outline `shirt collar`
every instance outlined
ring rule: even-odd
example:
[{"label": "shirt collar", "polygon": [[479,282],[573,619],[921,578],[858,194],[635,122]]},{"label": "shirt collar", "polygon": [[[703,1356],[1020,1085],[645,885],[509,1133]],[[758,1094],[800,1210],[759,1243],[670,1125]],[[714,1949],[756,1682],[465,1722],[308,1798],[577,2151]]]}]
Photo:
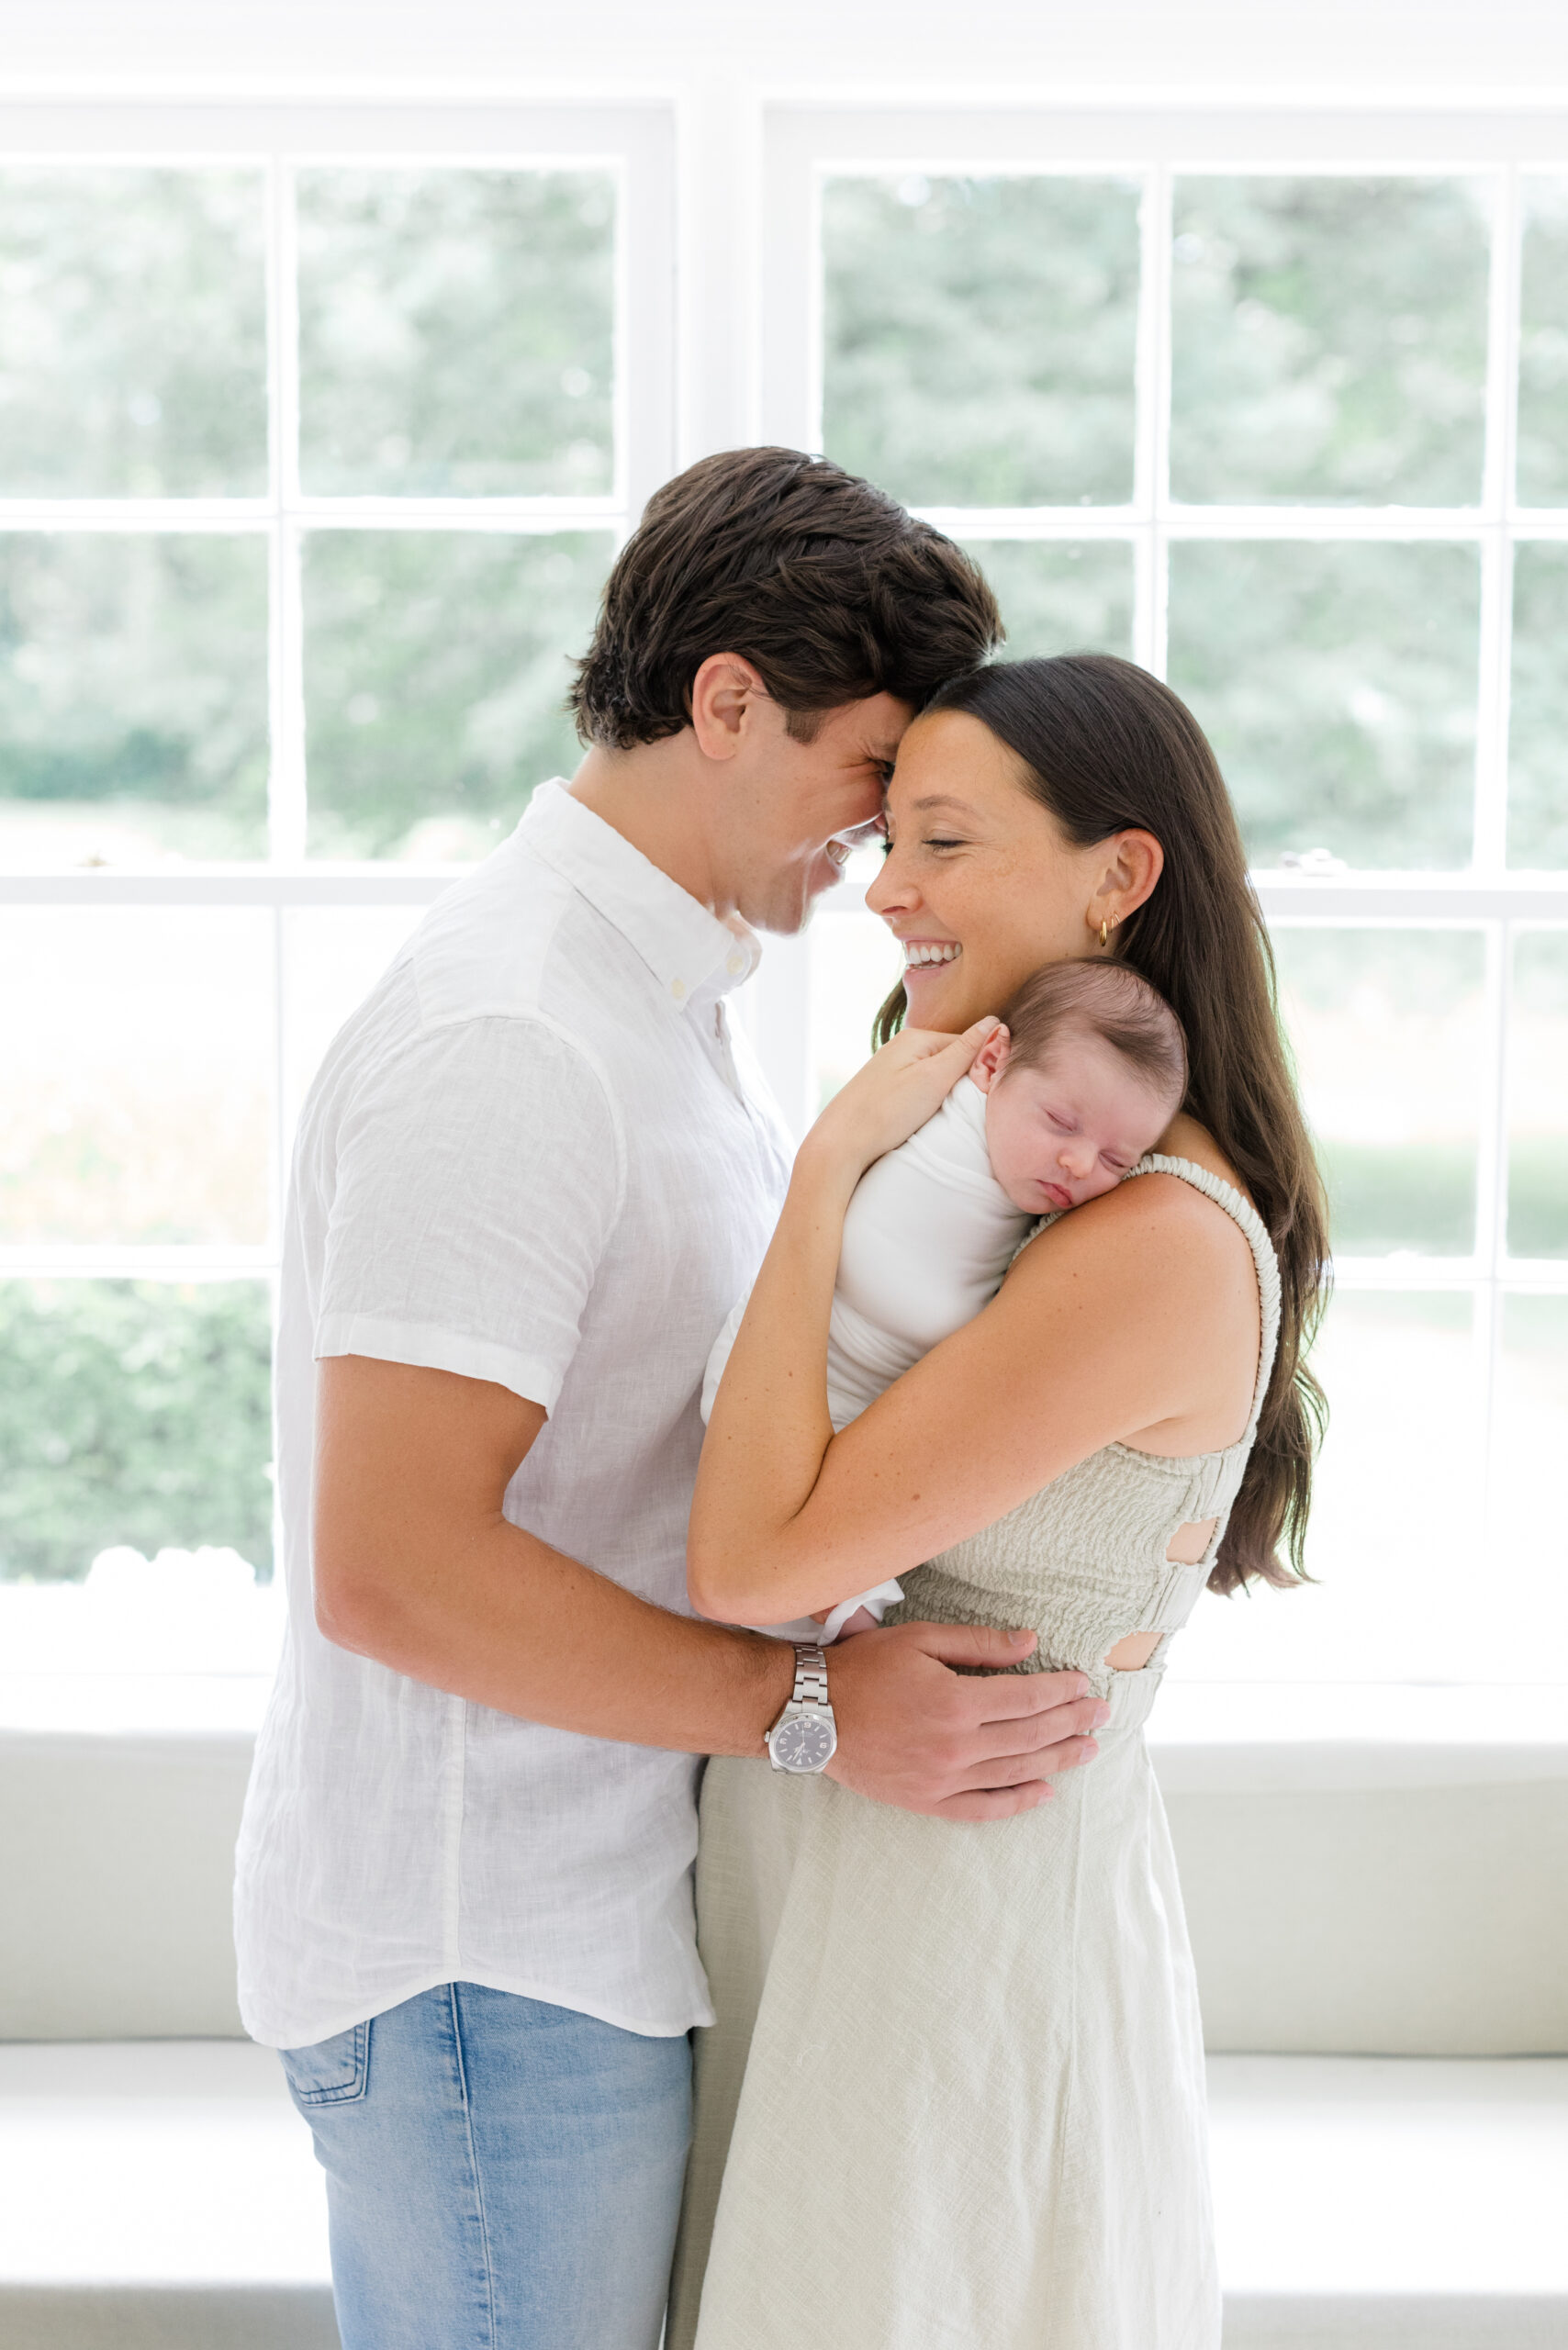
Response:
[{"label": "shirt collar", "polygon": [[514,835],[566,878],[628,940],[652,972],[666,1000],[682,1009],[700,993],[710,998],[728,992],[749,977],[761,958],[760,942],[737,914],[722,921],[680,887],[604,820],[572,795],[558,778],[537,787]]}]

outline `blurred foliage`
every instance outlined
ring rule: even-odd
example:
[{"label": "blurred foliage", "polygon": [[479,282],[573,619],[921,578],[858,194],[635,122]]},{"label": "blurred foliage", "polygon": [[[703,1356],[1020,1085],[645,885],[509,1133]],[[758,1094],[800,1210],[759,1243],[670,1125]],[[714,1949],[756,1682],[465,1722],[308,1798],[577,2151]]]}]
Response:
[{"label": "blurred foliage", "polygon": [[72,1281],[0,1283],[0,1577],[57,1580],[82,1577],[100,1550],[127,1543],[151,1557],[162,1547],[232,1546],[262,1573],[271,1572],[272,1521],[269,1300],[265,1285],[255,1281],[178,1286],[148,1281]]},{"label": "blurred foliage", "polygon": [[1304,1011],[1352,1016],[1361,1025],[1410,1017],[1450,1021],[1470,1016],[1478,1005],[1484,982],[1484,950],[1479,933],[1467,929],[1349,928],[1334,924],[1283,923],[1275,927],[1271,940],[1282,981]]},{"label": "blurred foliage", "polygon": [[1005,658],[1015,659],[1083,650],[1105,651],[1130,657],[1133,619],[1133,549],[1127,542],[1066,543],[970,538],[963,543],[981,565],[999,600],[1007,630]]},{"label": "blurred foliage", "polygon": [[1507,1216],[1507,1248],[1514,1256],[1554,1258],[1568,1256],[1568,931],[1525,929],[1515,934],[1512,963],[1510,1123]]},{"label": "blurred foliage", "polygon": [[1552,1259],[1568,1258],[1568,1147],[1562,1134],[1549,1136],[1523,1136],[1514,1139],[1509,1150],[1506,1228],[1508,1251],[1513,1257]]},{"label": "blurred foliage", "polygon": [[262,535],[7,532],[0,535],[0,800],[130,803],[146,822],[149,802],[166,810],[170,844],[190,854],[216,856],[264,854],[268,770],[267,545]]},{"label": "blurred foliage", "polygon": [[1339,1254],[1380,1255],[1400,1250],[1467,1256],[1475,1245],[1476,1167],[1484,1054],[1484,943],[1476,931],[1325,927],[1286,923],[1272,934],[1282,1010],[1329,1194],[1332,1245]]},{"label": "blurred foliage", "polygon": [[1518,409],[1517,435],[1517,495],[1522,504],[1568,504],[1568,177],[1530,177],[1525,180],[1525,221],[1522,261]]},{"label": "blurred foliage", "polygon": [[1179,179],[1175,197],[1172,295],[1171,496],[1185,500],[1467,504],[1481,497],[1490,227],[1484,190],[1466,180],[1404,177],[1204,175]]},{"label": "blurred foliage", "polygon": [[1427,1143],[1402,1147],[1361,1144],[1318,1138],[1317,1152],[1329,1194],[1331,1245],[1338,1254],[1380,1256],[1403,1251],[1440,1256],[1469,1255],[1475,1245],[1475,1147],[1455,1143]]},{"label": "blurred foliage", "polygon": [[1323,846],[1353,866],[1391,868],[1461,867],[1471,854],[1479,645],[1479,565],[1474,547],[1455,544],[1182,541],[1170,547],[1169,678],[1208,733],[1235,798],[1253,862],[1271,866],[1282,852]]},{"label": "blurred foliage", "polygon": [[462,857],[482,855],[515,823],[535,782],[575,767],[581,751],[562,704],[571,679],[570,659],[587,644],[613,546],[609,533],[529,534],[331,532],[309,535],[305,565],[306,679],[312,853],[333,856],[420,856]]},{"label": "blurred foliage", "polygon": [[1124,502],[1133,491],[1135,342],[1138,297],[1138,188],[1129,181],[1029,174],[973,178],[906,174],[899,179],[834,176],[823,193],[825,330],[823,443],[829,456],[913,505]]},{"label": "blurred foliage", "polygon": [[614,181],[607,172],[309,169],[298,173],[301,474],[305,489],[315,494],[606,494],[613,484]]},{"label": "blurred foliage", "polygon": [[1504,1295],[1501,1337],[1506,1351],[1548,1358],[1561,1377],[1568,1376],[1568,1298],[1559,1295],[1522,1292]]},{"label": "blurred foliage", "polygon": [[1509,731],[1508,861],[1517,867],[1561,869],[1568,866],[1568,544],[1525,541],[1515,549],[1512,678]]},{"label": "blurred foliage", "polygon": [[274,1004],[276,937],[274,913],[266,907],[85,904],[9,905],[0,924],[0,1002],[26,1009],[0,1028],[0,1243],[7,1245],[265,1247],[269,1225],[269,1161],[276,1049]]},{"label": "blurred foliage", "polygon": [[267,380],[263,179],[260,173],[217,169],[53,167],[9,163],[0,174],[0,495],[76,496],[262,495],[267,487]]}]

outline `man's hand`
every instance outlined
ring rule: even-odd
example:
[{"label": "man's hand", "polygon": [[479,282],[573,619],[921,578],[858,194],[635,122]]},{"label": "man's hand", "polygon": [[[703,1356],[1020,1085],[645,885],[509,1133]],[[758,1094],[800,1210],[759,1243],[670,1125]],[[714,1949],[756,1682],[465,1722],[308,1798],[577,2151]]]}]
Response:
[{"label": "man's hand", "polygon": [[[1087,1695],[1081,1673],[1005,1674],[1036,1645],[1034,1634],[929,1623],[909,1623],[868,1633],[829,1651],[829,1688],[840,1740],[827,1774],[862,1795],[899,1808],[953,1820],[980,1821],[1012,1817],[1049,1798],[1051,1776],[1092,1759],[1098,1750],[1090,1731],[1109,1717],[1105,1704]],[[965,1675],[948,1669],[959,1665],[980,1670]]]}]

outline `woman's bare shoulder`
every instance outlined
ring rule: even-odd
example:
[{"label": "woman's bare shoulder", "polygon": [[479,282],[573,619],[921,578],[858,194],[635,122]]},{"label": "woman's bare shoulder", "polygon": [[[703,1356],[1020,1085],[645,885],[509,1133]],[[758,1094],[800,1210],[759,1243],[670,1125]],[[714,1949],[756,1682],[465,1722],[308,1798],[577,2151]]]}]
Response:
[{"label": "woman's bare shoulder", "polygon": [[[1173,1174],[1153,1171],[1122,1182],[1116,1189],[1058,1218],[1020,1252],[1007,1285],[1051,1281],[1063,1277],[1113,1278],[1118,1290],[1124,1281],[1147,1295],[1151,1289],[1217,1304],[1216,1280],[1222,1291],[1235,1279],[1244,1296],[1253,1287],[1251,1246],[1237,1221],[1195,1186]],[[1221,1153],[1193,1121],[1182,1120],[1161,1142],[1161,1155],[1184,1158],[1212,1172],[1247,1196]]]},{"label": "woman's bare shoulder", "polygon": [[1204,1127],[1185,1113],[1180,1113],[1157,1145],[1158,1155],[1189,1160],[1221,1179],[1252,1204],[1248,1188]]}]

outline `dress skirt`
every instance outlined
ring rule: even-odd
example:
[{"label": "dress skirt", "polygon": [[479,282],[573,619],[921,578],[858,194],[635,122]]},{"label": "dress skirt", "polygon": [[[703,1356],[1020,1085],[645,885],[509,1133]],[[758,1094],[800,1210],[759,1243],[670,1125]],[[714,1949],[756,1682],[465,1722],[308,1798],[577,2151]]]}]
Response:
[{"label": "dress skirt", "polygon": [[1131,1674],[1117,1686],[1097,1760],[1063,1776],[1047,1805],[1007,1823],[946,1823],[879,1807],[826,1779],[775,1774],[766,1761],[715,1760],[704,1778],[698,1881],[699,1934],[718,2020],[697,2036],[694,2140],[675,2271],[666,2350],[1218,2350],[1221,2317],[1209,2195],[1202,2039],[1193,1972],[1166,1818],[1138,1726],[1117,1717],[1142,1713]]}]

